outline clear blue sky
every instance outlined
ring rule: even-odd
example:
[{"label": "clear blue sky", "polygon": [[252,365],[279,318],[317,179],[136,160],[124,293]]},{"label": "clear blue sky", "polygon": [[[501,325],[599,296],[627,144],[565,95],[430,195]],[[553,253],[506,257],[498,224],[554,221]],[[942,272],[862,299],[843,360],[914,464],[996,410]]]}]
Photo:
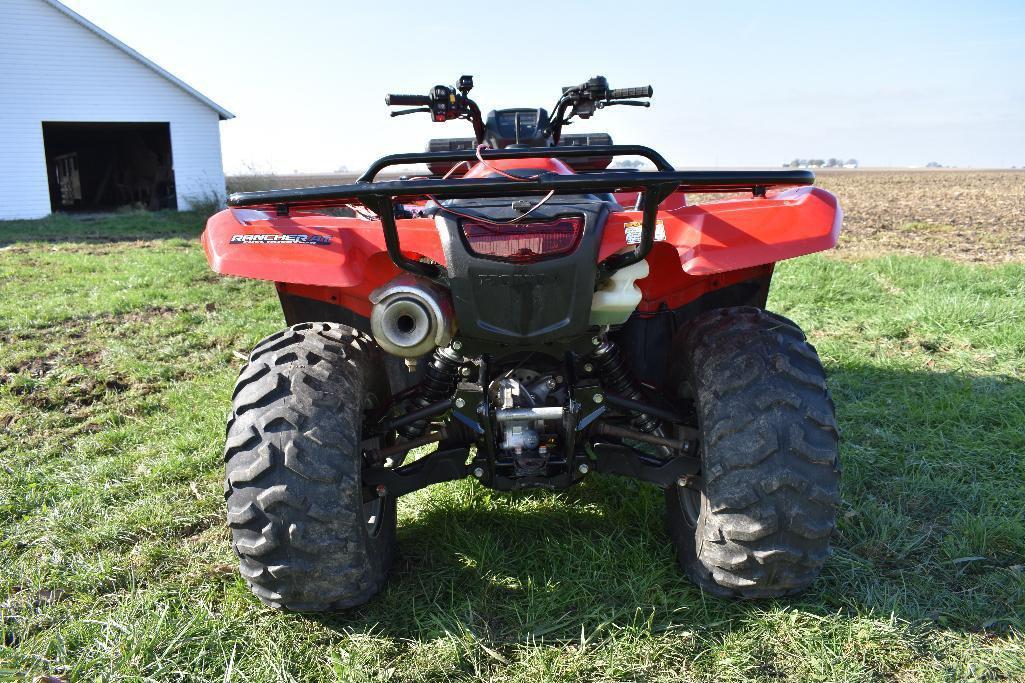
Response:
[{"label": "clear blue sky", "polygon": [[435,83],[451,84],[462,72],[475,75],[474,97],[484,109],[513,106],[551,106],[561,87],[603,73],[614,88],[652,83],[655,93],[651,109],[612,108],[573,131],[607,130],[617,142],[653,145],[679,166],[770,166],[795,157],[854,157],[871,166],[942,164],[979,167],[1025,166],[1025,0],[962,2],[629,2],[464,2],[340,2],[333,0],[174,0],[65,0],[66,4],[238,115],[222,125],[225,166],[230,173],[248,168],[282,173],[330,171],[343,165],[357,169],[381,154],[422,149],[427,138],[466,135],[467,123],[431,124],[424,116],[389,119],[382,99],[387,92],[425,93]]}]

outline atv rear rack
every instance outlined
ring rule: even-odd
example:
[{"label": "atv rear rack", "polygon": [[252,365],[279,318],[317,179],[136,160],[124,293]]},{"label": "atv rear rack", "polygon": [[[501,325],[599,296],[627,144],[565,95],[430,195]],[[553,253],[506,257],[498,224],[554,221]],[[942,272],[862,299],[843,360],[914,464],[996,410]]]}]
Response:
[{"label": "atv rear rack", "polygon": [[380,218],[390,259],[401,269],[433,279],[442,276],[441,266],[409,259],[402,253],[394,213],[394,202],[424,199],[429,196],[441,199],[500,197],[536,195],[552,191],[556,193],[583,194],[621,190],[639,190],[642,194],[643,215],[640,241],[632,252],[612,255],[600,267],[607,273],[628,266],[645,258],[653,245],[658,205],[674,192],[728,193],[748,191],[761,196],[770,187],[813,185],[814,173],[804,170],[742,171],[675,171],[665,158],[650,148],[638,145],[593,146],[482,150],[483,159],[511,159],[640,156],[652,162],[658,170],[630,172],[605,171],[568,175],[542,173],[536,179],[478,178],[473,179],[430,177],[372,182],[381,171],[391,166],[435,162],[473,162],[478,158],[474,150],[397,154],[378,159],[354,184],[235,193],[228,197],[228,206],[274,209],[279,216],[287,216],[291,209],[323,208],[358,203],[374,211]]}]

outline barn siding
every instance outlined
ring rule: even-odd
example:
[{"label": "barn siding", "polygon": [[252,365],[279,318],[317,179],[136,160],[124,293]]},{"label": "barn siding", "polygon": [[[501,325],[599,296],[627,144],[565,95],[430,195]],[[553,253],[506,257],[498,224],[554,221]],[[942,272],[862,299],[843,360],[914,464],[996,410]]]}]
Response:
[{"label": "barn siding", "polygon": [[221,155],[218,112],[42,0],[1,0],[0,5],[0,219],[41,217],[50,213],[50,206],[41,121],[126,122],[169,122],[171,131],[173,160],[179,208],[188,208],[190,197],[223,196],[225,187]]}]

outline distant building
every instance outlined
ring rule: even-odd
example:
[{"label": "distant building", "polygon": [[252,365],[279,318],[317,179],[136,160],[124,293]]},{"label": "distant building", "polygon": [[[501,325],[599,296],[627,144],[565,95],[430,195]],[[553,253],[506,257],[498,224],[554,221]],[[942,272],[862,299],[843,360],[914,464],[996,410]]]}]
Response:
[{"label": "distant building", "polygon": [[64,210],[100,211],[130,204],[151,208],[189,208],[190,200],[224,196],[219,122],[234,115],[56,0],[1,0],[0,5],[0,219],[33,218]]}]

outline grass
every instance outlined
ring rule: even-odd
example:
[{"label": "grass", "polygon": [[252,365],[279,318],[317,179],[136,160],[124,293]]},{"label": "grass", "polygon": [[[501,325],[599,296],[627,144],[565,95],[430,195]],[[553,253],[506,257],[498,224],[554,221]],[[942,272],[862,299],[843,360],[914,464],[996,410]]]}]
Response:
[{"label": "grass", "polygon": [[435,486],[400,500],[400,554],[389,587],[366,607],[339,615],[316,617],[272,612],[260,606],[237,576],[223,520],[220,459],[224,420],[240,354],[283,324],[269,284],[220,278],[209,273],[197,240],[198,216],[130,214],[83,223],[59,218],[0,226],[0,680],[50,675],[69,680],[242,680],[249,681],[618,680],[1023,680],[1025,664],[1025,264],[987,266],[908,256],[842,259],[816,255],[779,266],[770,306],[802,324],[824,358],[843,431],[844,503],[833,556],[820,580],[799,598],[770,602],[730,602],[703,595],[679,574],[662,521],[662,498],[654,489],[631,481],[597,477],[566,493],[497,494],[468,481]]}]

